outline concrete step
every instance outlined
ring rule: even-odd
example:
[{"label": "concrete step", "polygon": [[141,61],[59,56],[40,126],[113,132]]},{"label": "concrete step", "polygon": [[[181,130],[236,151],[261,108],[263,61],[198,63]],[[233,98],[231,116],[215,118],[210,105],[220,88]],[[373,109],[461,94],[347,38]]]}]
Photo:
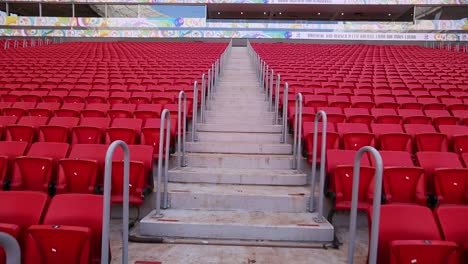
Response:
[{"label": "concrete step", "polygon": [[164,215],[162,218],[156,218],[154,211],[141,220],[140,225],[140,234],[146,236],[192,238],[229,239],[252,240],[293,241],[324,242],[329,242],[333,240],[334,231],[332,225],[327,222],[323,223],[318,223],[314,221],[316,214],[312,213],[288,213],[266,212],[227,211],[183,210],[170,209],[162,211]]},{"label": "concrete step", "polygon": [[265,117],[267,118],[259,117],[248,117],[242,118],[242,116],[239,116],[235,117],[228,118],[222,117],[217,117],[207,118],[206,121],[212,124],[220,124],[229,125],[236,124],[249,126],[268,125],[272,125],[273,123],[273,119],[271,118]]},{"label": "concrete step", "polygon": [[240,126],[237,124],[212,124],[208,123],[209,121],[208,119],[206,124],[197,124],[197,130],[199,131],[222,132],[249,132],[256,133],[254,132],[267,133],[281,133],[282,129],[282,125],[268,125],[246,126]]},{"label": "concrete step", "polygon": [[247,169],[292,169],[292,155],[266,155],[244,154],[224,154],[202,153],[187,153],[186,157],[187,159],[187,166],[192,167],[217,168]]},{"label": "concrete step", "polygon": [[200,183],[236,184],[267,185],[285,185],[289,186],[296,185],[305,185],[307,182],[307,175],[301,172],[294,170],[276,170],[234,169],[212,168],[182,167],[180,168],[176,168],[169,171],[169,179],[171,182]]},{"label": "concrete step", "polygon": [[247,109],[253,113],[258,112],[264,112],[268,110],[268,106],[258,105],[247,104],[237,105],[227,105],[217,104],[215,103],[209,106],[211,111],[228,112],[232,112],[238,110],[245,110]]},{"label": "concrete step", "polygon": [[200,142],[208,141],[217,142],[244,142],[265,143],[279,143],[281,139],[281,133],[244,133],[222,132],[198,132],[197,137]]},{"label": "concrete step", "polygon": [[234,104],[240,103],[257,104],[264,104],[269,102],[265,101],[264,96],[262,96],[258,98],[235,98],[237,99],[220,97],[215,97],[213,102],[219,103]]},{"label": "concrete step", "polygon": [[169,192],[170,208],[177,209],[196,209],[219,210],[239,210],[256,211],[285,212],[298,213],[307,211],[310,198],[310,188],[305,186],[275,186],[253,185],[216,184],[200,183],[169,183],[168,190]]},{"label": "concrete step", "polygon": [[271,120],[274,116],[274,112],[266,112],[268,111],[260,112],[239,111],[233,111],[229,112],[225,111],[205,111],[206,117],[208,119],[218,117],[229,119],[237,117],[252,118],[271,118]]},{"label": "concrete step", "polygon": [[292,145],[288,144],[282,144],[278,143],[274,144],[270,143],[263,143],[241,142],[225,142],[205,141],[201,141],[198,137],[199,141],[197,142],[186,142],[186,149],[188,152],[209,153],[232,153],[255,154],[286,154],[284,155],[292,154]]}]

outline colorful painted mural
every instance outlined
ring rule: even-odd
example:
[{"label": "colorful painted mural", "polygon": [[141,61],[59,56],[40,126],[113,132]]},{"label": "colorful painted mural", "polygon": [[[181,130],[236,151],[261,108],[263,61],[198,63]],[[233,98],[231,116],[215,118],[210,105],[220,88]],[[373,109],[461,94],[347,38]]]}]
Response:
[{"label": "colorful painted mural", "polygon": [[468,0],[9,0],[9,2],[30,2],[71,3],[116,3],[121,4],[130,3],[153,4],[163,3],[166,4],[195,4],[218,3],[231,3],[254,4],[316,4],[321,5],[325,4],[342,5],[344,4],[349,5],[463,5],[468,4]]}]

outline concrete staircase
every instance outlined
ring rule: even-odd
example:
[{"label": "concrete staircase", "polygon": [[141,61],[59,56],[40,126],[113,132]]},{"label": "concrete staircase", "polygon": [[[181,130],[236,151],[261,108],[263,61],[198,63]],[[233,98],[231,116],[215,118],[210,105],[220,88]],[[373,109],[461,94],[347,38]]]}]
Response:
[{"label": "concrete staircase", "polygon": [[281,133],[281,126],[273,124],[273,113],[269,111],[265,96],[262,92],[253,67],[249,59],[247,48],[233,48],[222,77],[219,81],[204,124],[197,124],[197,142],[187,142],[187,167],[170,169],[169,188],[170,209],[163,210],[164,217],[156,219],[154,211],[140,221],[140,234],[147,236],[199,239],[291,241],[296,242],[328,242],[333,240],[333,227],[328,223],[318,223],[314,221],[315,214],[307,212],[310,195],[310,188],[307,184],[307,174],[292,169],[292,145],[280,143]]}]

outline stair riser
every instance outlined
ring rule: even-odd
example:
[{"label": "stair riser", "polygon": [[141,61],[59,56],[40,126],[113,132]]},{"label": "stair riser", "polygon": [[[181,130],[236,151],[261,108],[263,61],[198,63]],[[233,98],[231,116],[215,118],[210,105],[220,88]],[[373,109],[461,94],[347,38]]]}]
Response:
[{"label": "stair riser", "polygon": [[333,240],[333,228],[329,226],[327,227],[305,226],[289,226],[285,227],[269,226],[228,225],[199,224],[201,223],[192,224],[188,223],[168,222],[161,221],[152,223],[144,222],[140,222],[140,230],[141,234],[146,236],[171,237],[198,238],[227,239],[254,240],[292,241],[328,242]]},{"label": "stair riser", "polygon": [[288,169],[292,168],[292,159],[282,159],[271,157],[265,156],[267,157],[214,157],[200,156],[188,155],[187,158],[187,166],[195,167],[216,168],[224,168],[257,169]]},{"label": "stair riser", "polygon": [[279,185],[298,186],[307,184],[307,176],[299,174],[293,176],[271,175],[262,175],[222,174],[223,173],[215,174],[197,173],[173,172],[169,172],[169,178],[171,182],[201,183],[226,184],[240,184],[263,185]]},{"label": "stair riser", "polygon": [[215,133],[209,132],[200,132],[196,134],[200,142],[206,141],[225,142],[241,142],[264,143],[280,143],[281,138],[281,134],[254,133],[221,133],[213,132]]},{"label": "stair riser", "polygon": [[235,125],[231,124],[230,125],[208,124],[197,124],[197,129],[198,131],[223,132],[249,132],[256,133],[254,132],[267,133],[281,133],[282,129],[282,126],[278,125],[270,125],[250,127],[239,127],[239,125]]},{"label": "stair riser", "polygon": [[292,146],[287,144],[277,144],[273,145],[269,144],[224,144],[205,142],[200,142],[194,143],[188,142],[186,146],[186,150],[190,152],[213,153],[234,153],[257,154],[292,154]]}]

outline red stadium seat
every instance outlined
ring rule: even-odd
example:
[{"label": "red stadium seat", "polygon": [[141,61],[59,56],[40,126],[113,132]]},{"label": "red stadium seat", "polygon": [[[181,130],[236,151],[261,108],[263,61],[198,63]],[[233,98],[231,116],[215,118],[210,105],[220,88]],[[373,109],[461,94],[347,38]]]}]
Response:
[{"label": "red stadium seat", "polygon": [[80,159],[61,159],[59,163],[57,179],[56,190],[57,193],[95,193],[96,182],[98,170],[98,165],[97,161],[92,160]]},{"label": "red stadium seat", "polygon": [[104,117],[87,117],[80,120],[80,125],[72,128],[71,131],[71,144],[97,144],[101,143],[103,131],[109,127],[110,123],[110,118]]},{"label": "red stadium seat", "polygon": [[468,226],[464,223],[468,217],[468,206],[457,206],[443,206],[435,209],[435,214],[439,222],[440,228],[444,239],[448,241],[453,241],[457,243],[463,249],[462,258],[462,263],[467,263],[468,257]]},{"label": "red stadium seat", "polygon": [[451,204],[468,205],[468,169],[435,169],[434,174],[435,180],[435,184],[436,192],[439,204]]},{"label": "red stadium seat", "polygon": [[389,246],[390,250],[390,264],[403,264],[407,263],[428,264],[461,264],[460,259],[459,249],[456,243],[450,241],[426,240],[396,240],[391,242]]},{"label": "red stadium seat", "polygon": [[416,159],[420,166],[424,168],[426,177],[426,187],[429,192],[434,192],[434,170],[441,168],[461,168],[463,167],[458,157],[455,153],[443,152],[418,152],[416,155]]},{"label": "red stadium seat", "polygon": [[[353,172],[354,166],[343,166],[341,165],[336,167],[334,173],[335,181],[335,210],[351,210],[351,205],[352,189],[354,176]],[[372,203],[373,195],[373,187],[370,187],[370,185],[373,181],[375,169],[370,167],[361,167],[360,172],[360,178],[358,196],[358,210],[366,211]]]},{"label": "red stadium seat", "polygon": [[427,204],[424,171],[422,168],[394,167],[389,167],[384,169],[383,183],[386,200],[387,203],[411,203],[425,205]]},{"label": "red stadium seat", "polygon": [[39,141],[50,142],[69,142],[69,134],[70,128],[78,125],[80,120],[78,117],[52,117],[49,121],[47,125],[39,127]]}]

